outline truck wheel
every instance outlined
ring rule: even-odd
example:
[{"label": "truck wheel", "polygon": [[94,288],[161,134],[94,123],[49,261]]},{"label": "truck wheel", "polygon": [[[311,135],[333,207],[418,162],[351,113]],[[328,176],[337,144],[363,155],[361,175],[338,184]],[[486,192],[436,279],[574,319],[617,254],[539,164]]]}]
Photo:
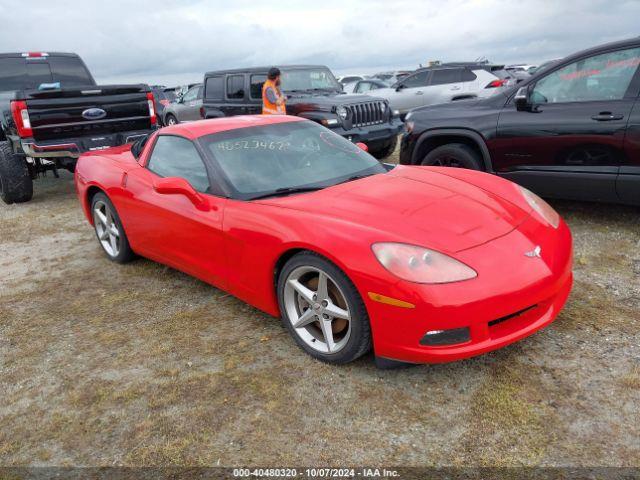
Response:
[{"label": "truck wheel", "polygon": [[481,170],[481,164],[477,154],[474,150],[465,144],[456,143],[454,144],[447,144],[436,148],[427,154],[422,161],[420,165],[427,166],[437,166],[461,168],[476,170]]},{"label": "truck wheel", "polygon": [[388,157],[395,151],[397,144],[398,139],[397,136],[394,136],[390,143],[381,149],[370,152],[371,155],[380,160],[384,159]]},{"label": "truck wheel", "polygon": [[33,193],[33,183],[26,162],[19,156],[13,153],[12,149],[9,142],[0,142],[0,197],[6,204],[21,203],[31,200]]},{"label": "truck wheel", "polygon": [[164,124],[167,126],[169,126],[174,125],[179,123],[176,117],[172,114],[167,114]]}]

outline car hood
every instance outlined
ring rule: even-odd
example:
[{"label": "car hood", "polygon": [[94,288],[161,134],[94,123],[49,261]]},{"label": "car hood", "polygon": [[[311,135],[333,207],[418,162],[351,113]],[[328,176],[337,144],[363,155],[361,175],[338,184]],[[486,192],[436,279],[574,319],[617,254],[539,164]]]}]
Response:
[{"label": "car hood", "polygon": [[334,106],[345,105],[357,103],[377,101],[381,101],[384,99],[377,97],[368,95],[358,94],[333,93],[321,94],[292,94],[288,93],[287,106],[288,109],[293,109],[297,112],[304,111],[331,111]]},{"label": "car hood", "polygon": [[443,252],[455,253],[487,242],[507,234],[516,228],[529,216],[529,212],[500,196],[466,181],[446,175],[445,169],[420,167],[398,166],[388,173],[373,176],[310,193],[260,200],[260,203],[302,211],[312,215],[326,216],[377,230],[381,241],[400,241],[436,249]]}]

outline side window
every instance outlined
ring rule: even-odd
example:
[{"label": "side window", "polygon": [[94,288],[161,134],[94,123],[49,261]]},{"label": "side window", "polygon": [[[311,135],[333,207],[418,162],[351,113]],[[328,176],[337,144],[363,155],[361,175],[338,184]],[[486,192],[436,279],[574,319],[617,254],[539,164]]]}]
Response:
[{"label": "side window", "polygon": [[250,80],[250,94],[251,98],[256,99],[262,99],[262,89],[263,85],[267,78],[267,76],[263,74],[257,74],[255,75],[251,75]]},{"label": "side window", "polygon": [[223,77],[210,77],[206,79],[206,89],[205,87],[206,98],[212,100],[222,100],[224,92],[223,85]]},{"label": "side window", "polygon": [[430,84],[431,86],[448,84],[460,82],[462,77],[461,74],[461,69],[444,69],[442,70],[435,70],[432,75],[432,78]]},{"label": "side window", "polygon": [[154,173],[162,177],[181,177],[188,181],[196,191],[207,193],[210,187],[206,169],[201,157],[194,145],[190,140],[177,136],[161,135],[157,137],[147,168]]},{"label": "side window", "polygon": [[477,77],[474,72],[470,70],[464,69],[462,72],[462,77],[461,81],[466,82],[476,81]]},{"label": "side window", "polygon": [[184,103],[190,102],[196,100],[198,92],[199,87],[192,87],[192,88],[188,90],[185,94],[183,98]]},{"label": "side window", "polygon": [[532,93],[532,102],[537,103],[556,103],[607,100],[618,100],[623,98],[640,63],[640,48],[619,51],[602,54],[580,60],[553,72],[538,81],[535,86]]},{"label": "side window", "polygon": [[197,100],[202,100],[203,96],[203,86],[199,86],[197,89],[197,94],[196,96]]},{"label": "side window", "polygon": [[242,99],[245,97],[244,84],[244,75],[232,75],[227,77],[227,98],[232,99]]},{"label": "side window", "polygon": [[422,71],[407,77],[400,84],[406,88],[413,88],[426,86],[428,83],[429,75],[430,71]]},{"label": "side window", "polygon": [[360,82],[359,82],[356,88],[356,92],[359,93],[363,93],[368,91],[371,90],[372,85],[371,82],[366,82],[362,81]]}]

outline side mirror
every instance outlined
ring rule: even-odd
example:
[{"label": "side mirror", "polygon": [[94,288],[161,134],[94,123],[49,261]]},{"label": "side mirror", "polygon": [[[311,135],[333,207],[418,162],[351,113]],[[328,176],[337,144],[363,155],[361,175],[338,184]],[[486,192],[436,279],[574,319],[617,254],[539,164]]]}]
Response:
[{"label": "side mirror", "polygon": [[400,84],[394,89],[398,92],[405,88],[405,85],[404,84]]},{"label": "side mirror", "polygon": [[530,100],[530,96],[528,87],[520,87],[514,97],[514,102],[518,111],[525,111],[530,110],[531,104]]},{"label": "side mirror", "polygon": [[179,177],[167,177],[155,180],[153,186],[155,191],[160,194],[173,195],[183,195],[189,199],[198,210],[207,211],[210,209],[206,198],[196,191],[187,180]]},{"label": "side mirror", "polygon": [[357,142],[356,145],[357,147],[366,152],[368,152],[368,147],[365,143],[361,142]]}]

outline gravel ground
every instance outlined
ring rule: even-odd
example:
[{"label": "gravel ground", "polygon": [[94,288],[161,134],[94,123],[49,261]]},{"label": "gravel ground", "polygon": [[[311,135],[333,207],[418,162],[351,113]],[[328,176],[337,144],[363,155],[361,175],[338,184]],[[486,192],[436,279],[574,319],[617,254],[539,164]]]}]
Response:
[{"label": "gravel ground", "polygon": [[566,308],[554,324],[528,339],[499,351],[459,363],[386,371],[376,370],[370,356],[342,368],[316,362],[297,348],[279,322],[216,289],[173,270],[142,259],[121,267],[106,260],[80,210],[69,173],[59,180],[49,178],[37,181],[34,201],[0,208],[0,465],[336,465],[453,465],[640,466],[640,210],[621,206],[553,202],[572,228],[575,242],[575,287]]}]

